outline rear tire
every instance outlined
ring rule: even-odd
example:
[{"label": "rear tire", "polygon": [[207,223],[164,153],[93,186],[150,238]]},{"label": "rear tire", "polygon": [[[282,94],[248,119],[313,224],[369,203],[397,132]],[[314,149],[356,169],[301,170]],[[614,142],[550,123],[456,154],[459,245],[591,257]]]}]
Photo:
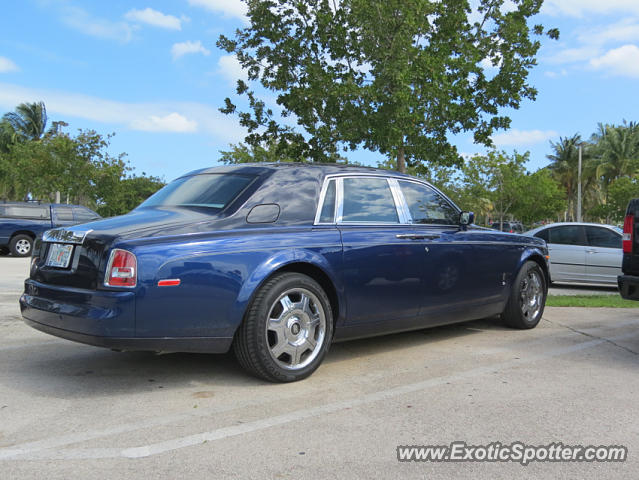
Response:
[{"label": "rear tire", "polygon": [[542,317],[545,305],[547,292],[546,279],[542,270],[536,262],[532,261],[526,261],[518,273],[511,290],[508,302],[504,311],[501,316],[505,323],[514,328],[523,329],[531,329],[537,326]]},{"label": "rear tire", "polygon": [[33,239],[29,235],[23,234],[19,234],[14,236],[11,240],[10,245],[10,250],[13,256],[20,257],[26,257],[32,255],[33,245]]},{"label": "rear tire", "polygon": [[320,285],[308,276],[297,273],[281,273],[274,276],[261,286],[250,303],[242,323],[235,335],[233,346],[234,352],[241,366],[252,375],[273,382],[290,382],[304,379],[313,373],[320,365],[330,346],[333,333],[333,319],[330,301]]}]

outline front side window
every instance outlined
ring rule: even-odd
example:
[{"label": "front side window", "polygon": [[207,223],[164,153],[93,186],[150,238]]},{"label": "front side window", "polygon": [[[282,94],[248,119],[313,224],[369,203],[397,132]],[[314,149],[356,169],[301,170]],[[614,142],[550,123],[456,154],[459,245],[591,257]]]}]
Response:
[{"label": "front side window", "polygon": [[99,215],[91,210],[83,207],[75,207],[73,208],[75,216],[75,219],[80,222],[87,222],[93,220],[100,219]]},{"label": "front side window", "polygon": [[535,237],[540,238],[547,242],[549,242],[549,233],[548,229],[545,229],[538,232],[534,235]]},{"label": "front side window", "polygon": [[417,183],[404,181],[398,181],[410,212],[413,224],[424,224],[457,225],[459,222],[459,213],[443,196],[439,194],[433,189],[425,185]]},{"label": "front side window", "polygon": [[57,220],[62,221],[74,221],[73,212],[72,207],[55,207],[56,216]]},{"label": "front side window", "polygon": [[559,227],[551,228],[549,231],[549,238],[548,243],[556,244],[575,245],[583,245],[582,234],[582,226],[561,226]]},{"label": "front side window", "polygon": [[143,202],[138,208],[153,207],[206,207],[221,210],[233,201],[253,180],[255,176],[228,174],[201,174],[180,178],[170,183]]},{"label": "front side window", "polygon": [[385,178],[373,178],[364,177],[360,178],[343,178],[343,203],[342,222],[367,223],[399,223],[399,219],[397,210],[389,184]]},{"label": "front side window", "polygon": [[589,245],[594,247],[613,248],[622,248],[622,236],[607,228],[591,226],[586,226],[586,233]]}]

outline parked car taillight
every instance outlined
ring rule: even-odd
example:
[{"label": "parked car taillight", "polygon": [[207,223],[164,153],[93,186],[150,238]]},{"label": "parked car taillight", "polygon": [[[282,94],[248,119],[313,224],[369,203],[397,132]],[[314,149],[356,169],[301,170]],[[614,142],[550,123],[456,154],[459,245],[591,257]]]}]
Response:
[{"label": "parked car taillight", "polygon": [[622,247],[624,253],[632,253],[633,238],[634,224],[634,214],[626,215],[624,222],[622,241]]},{"label": "parked car taillight", "polygon": [[128,251],[120,249],[114,249],[111,253],[106,272],[104,285],[112,287],[135,287],[137,283],[137,260],[134,254]]}]

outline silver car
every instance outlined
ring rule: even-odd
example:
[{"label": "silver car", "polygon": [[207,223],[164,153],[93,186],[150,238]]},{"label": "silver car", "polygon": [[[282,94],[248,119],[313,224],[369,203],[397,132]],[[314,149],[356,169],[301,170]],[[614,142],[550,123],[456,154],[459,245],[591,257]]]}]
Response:
[{"label": "silver car", "polygon": [[556,223],[543,226],[524,233],[524,235],[537,237],[545,240],[548,246],[550,258],[550,278],[551,282],[602,284],[617,285],[617,276],[621,274],[622,252],[622,230],[616,226],[597,224],[572,222],[574,223]]}]

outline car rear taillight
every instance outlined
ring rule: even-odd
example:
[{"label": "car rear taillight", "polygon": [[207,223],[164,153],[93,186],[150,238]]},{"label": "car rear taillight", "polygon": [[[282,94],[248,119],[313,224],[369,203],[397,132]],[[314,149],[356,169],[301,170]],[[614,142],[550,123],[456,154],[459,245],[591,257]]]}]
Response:
[{"label": "car rear taillight", "polygon": [[630,214],[625,217],[623,230],[622,243],[623,253],[632,253],[632,249],[634,232],[634,214]]},{"label": "car rear taillight", "polygon": [[131,288],[136,286],[137,282],[137,260],[134,254],[125,250],[120,249],[116,249],[111,252],[105,276],[105,286],[116,287],[127,287]]}]

